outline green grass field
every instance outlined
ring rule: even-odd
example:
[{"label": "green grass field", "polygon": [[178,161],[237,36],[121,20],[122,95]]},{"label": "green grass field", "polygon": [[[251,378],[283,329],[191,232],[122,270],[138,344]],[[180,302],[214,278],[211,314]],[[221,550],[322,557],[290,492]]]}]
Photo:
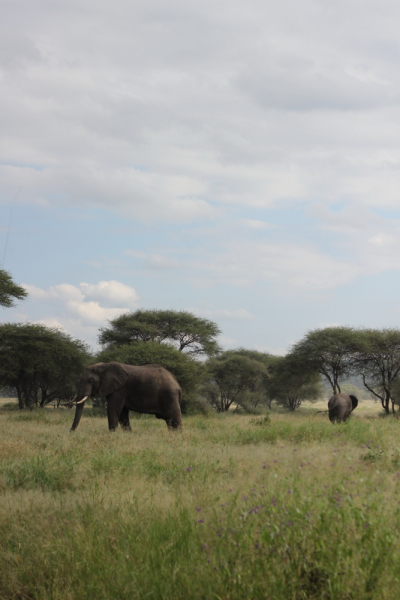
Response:
[{"label": "green grass field", "polygon": [[332,426],[326,415],[315,415],[315,405],[292,414],[272,412],[269,420],[235,414],[185,417],[183,433],[169,433],[164,423],[151,417],[131,419],[133,433],[109,433],[106,419],[93,416],[88,408],[76,433],[69,433],[73,411],[49,409],[21,412],[0,407],[0,598],[69,600],[180,599],[228,600],[245,599],[352,599],[398,599],[400,595],[400,419],[379,417],[379,406],[365,401],[347,423]]}]

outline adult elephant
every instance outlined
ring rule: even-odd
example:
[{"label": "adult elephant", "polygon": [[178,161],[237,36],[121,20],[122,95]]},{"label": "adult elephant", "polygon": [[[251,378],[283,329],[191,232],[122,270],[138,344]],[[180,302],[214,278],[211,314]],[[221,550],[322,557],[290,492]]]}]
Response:
[{"label": "adult elephant", "polygon": [[169,428],[180,429],[182,424],[180,407],[181,401],[181,389],[178,383],[171,373],[159,365],[132,366],[115,362],[105,363],[101,362],[87,367],[83,373],[79,382],[77,396],[74,402],[76,406],[76,411],[71,430],[75,430],[79,424],[87,397],[99,394],[107,399],[107,411],[109,430],[114,432],[119,422],[123,429],[130,430],[129,409],[141,413],[154,414],[157,418],[165,420]]},{"label": "adult elephant", "polygon": [[345,421],[349,417],[352,412],[358,405],[358,400],[356,396],[352,395],[348,395],[344,393],[337,393],[331,397],[328,403],[329,418],[331,422],[340,422]]}]

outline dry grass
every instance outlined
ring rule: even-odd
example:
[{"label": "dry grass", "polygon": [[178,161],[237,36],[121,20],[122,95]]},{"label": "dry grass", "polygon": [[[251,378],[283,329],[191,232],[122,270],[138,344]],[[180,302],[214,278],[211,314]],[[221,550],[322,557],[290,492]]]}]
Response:
[{"label": "dry grass", "polygon": [[153,418],[131,419],[133,433],[108,432],[106,419],[84,416],[76,433],[68,432],[73,418],[72,411],[47,409],[30,413],[0,409],[0,561],[0,598],[74,599],[89,598],[216,598],[233,600],[237,598],[398,598],[400,591],[398,576],[399,545],[396,533],[399,524],[400,446],[400,419],[376,417],[376,403],[364,403],[348,423],[333,427],[325,415],[314,415],[315,405],[294,414],[272,413],[270,425],[259,418],[236,415],[185,418],[183,433],[169,433],[164,423]]}]

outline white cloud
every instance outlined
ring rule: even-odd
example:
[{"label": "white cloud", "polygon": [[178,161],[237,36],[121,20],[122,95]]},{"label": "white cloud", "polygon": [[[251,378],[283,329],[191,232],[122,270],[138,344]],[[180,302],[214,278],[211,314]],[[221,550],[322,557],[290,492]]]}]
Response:
[{"label": "white cloud", "polygon": [[379,247],[382,246],[391,245],[395,243],[396,242],[396,238],[394,236],[383,233],[378,233],[380,234],[375,235],[368,239],[368,242],[374,245]]},{"label": "white cloud", "polygon": [[255,320],[255,316],[245,309],[235,309],[231,310],[227,309],[218,309],[190,308],[189,311],[199,316],[209,319],[241,321]]},{"label": "white cloud", "polygon": [[93,284],[81,283],[80,288],[85,297],[96,299],[113,303],[135,303],[139,300],[139,296],[133,287],[124,284],[113,280],[111,281],[101,281],[95,285]]},{"label": "white cloud", "polygon": [[182,262],[174,256],[172,256],[170,251],[165,252],[164,254],[158,253],[147,253],[145,252],[128,249],[123,252],[123,254],[132,258],[143,259],[142,268],[159,271],[178,269],[183,266]]},{"label": "white cloud", "polygon": [[321,252],[316,248],[286,243],[272,243],[248,240],[244,241],[240,240],[233,243],[226,243],[223,250],[211,259],[207,257],[195,264],[195,271],[199,273],[201,282],[204,278],[204,273],[208,273],[210,281],[246,287],[256,284],[263,284],[271,286],[275,290],[287,292],[291,289],[309,293],[332,289],[351,281],[363,271],[359,265],[343,260],[337,259]]},{"label": "white cloud", "polygon": [[98,302],[91,301],[79,303],[80,302],[69,301],[66,306],[69,311],[81,318],[84,322],[88,323],[105,324],[107,320],[113,319],[120,314],[129,310],[126,308],[105,308],[100,306]]},{"label": "white cloud", "polygon": [[32,298],[44,300],[61,300],[65,302],[70,301],[82,302],[84,300],[84,296],[80,290],[74,286],[69,284],[61,284],[56,286],[52,286],[46,291],[33,285],[27,284],[23,284],[23,286]]},{"label": "white cloud", "polygon": [[28,293],[31,298],[38,299],[44,299],[48,297],[48,293],[45,291],[33,285],[27,284],[22,284],[22,286]]},{"label": "white cloud", "polygon": [[176,269],[181,267],[181,263],[176,259],[172,257],[165,256],[159,255],[151,255],[146,258],[145,263],[145,268],[159,270],[163,270]]},{"label": "white cloud", "polygon": [[371,0],[361,13],[358,2],[335,0],[316,11],[314,1],[284,0],[278,4],[221,0],[217,7],[208,0],[199,5],[173,0],[167,7],[158,0],[114,1],[112,15],[106,2],[86,0],[82,9],[73,3],[50,8],[46,3],[8,3],[0,31],[0,60],[3,92],[0,102],[4,125],[0,145],[0,176],[5,200],[22,184],[21,202],[108,208],[129,218],[178,222],[215,219],[227,205],[268,207],[282,200],[362,201],[392,206],[399,202],[400,166],[399,140],[398,15],[396,3]]},{"label": "white cloud", "polygon": [[238,347],[239,345],[236,339],[222,335],[218,337],[218,341],[223,348],[227,349],[232,349]]},{"label": "white cloud", "polygon": [[99,327],[106,325],[107,321],[112,319],[136,306],[139,296],[132,287],[113,280],[109,281],[102,281],[97,284],[81,283],[79,288],[69,284],[63,284],[52,286],[46,291],[33,285],[23,284],[29,295],[28,298],[34,300],[39,308],[39,313],[45,313],[47,316],[41,316],[34,322],[39,322],[52,326],[61,326],[69,333],[88,339],[93,343]]},{"label": "white cloud", "polygon": [[250,219],[243,219],[244,222],[249,228],[258,230],[262,230],[271,228],[271,225],[268,223],[263,221]]},{"label": "white cloud", "polygon": [[274,347],[256,344],[255,343],[254,348],[254,349],[260,352],[262,352],[275,355],[276,356],[285,356],[288,352],[292,344],[288,344],[287,348],[281,347]]}]

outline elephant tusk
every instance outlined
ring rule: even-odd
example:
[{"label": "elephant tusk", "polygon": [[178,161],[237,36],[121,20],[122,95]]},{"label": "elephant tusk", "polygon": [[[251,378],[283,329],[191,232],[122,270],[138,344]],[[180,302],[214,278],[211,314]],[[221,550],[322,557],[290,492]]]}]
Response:
[{"label": "elephant tusk", "polygon": [[75,405],[77,405],[81,404],[86,401],[86,400],[88,397],[89,396],[85,396],[83,399],[78,402],[75,402]]}]

